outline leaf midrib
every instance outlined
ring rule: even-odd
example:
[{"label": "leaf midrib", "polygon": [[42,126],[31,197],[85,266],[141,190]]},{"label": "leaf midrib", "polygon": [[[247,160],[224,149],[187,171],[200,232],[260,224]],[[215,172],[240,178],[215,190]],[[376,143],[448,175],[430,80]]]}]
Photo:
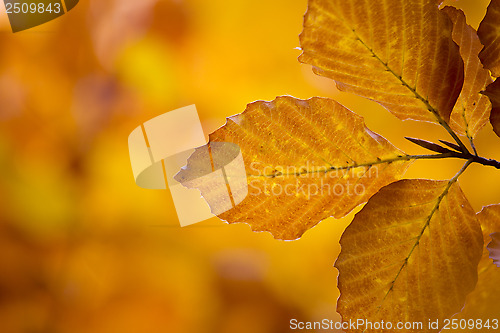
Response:
[{"label": "leaf midrib", "polygon": [[384,296],[379,306],[377,307],[379,312],[382,307],[387,297],[393,289],[395,284],[404,268],[408,265],[409,260],[412,255],[414,251],[418,246],[423,235],[429,226],[432,218],[438,209],[441,203],[444,198],[448,193],[450,188],[456,181],[456,179],[451,179],[448,183],[445,189],[439,197],[437,198],[436,203],[426,220],[426,221],[419,234],[415,239],[416,239],[415,243],[410,250],[408,254],[405,258],[403,263],[397,273],[395,278],[390,282],[391,286],[390,287]]},{"label": "leaf midrib", "polygon": [[414,251],[417,247],[425,231],[429,226],[432,218],[438,209],[441,203],[444,198],[448,193],[452,185],[456,183],[459,177],[467,168],[472,162],[472,160],[468,160],[462,168],[453,178],[449,180],[447,185],[443,192],[437,199],[436,204],[433,208],[428,217],[421,231],[417,237],[414,246],[410,250],[409,254],[406,257],[403,264],[396,275],[396,276],[392,282],[390,287],[387,292],[384,296],[378,308],[378,312],[382,307],[385,300],[389,294],[393,289],[396,282],[399,276],[403,270],[407,265],[410,258]]},{"label": "leaf midrib", "polygon": [[337,166],[326,167],[322,169],[322,167],[317,167],[321,170],[306,170],[305,172],[288,173],[284,173],[264,175],[257,175],[247,174],[247,177],[260,178],[273,178],[291,176],[300,176],[305,174],[309,174],[322,173],[326,174],[329,172],[340,170],[347,170],[356,168],[361,167],[371,167],[375,165],[384,164],[389,164],[394,162],[403,161],[409,161],[415,159],[415,157],[410,155],[403,155],[394,158],[382,159],[379,161],[362,163],[353,165],[336,167]]}]

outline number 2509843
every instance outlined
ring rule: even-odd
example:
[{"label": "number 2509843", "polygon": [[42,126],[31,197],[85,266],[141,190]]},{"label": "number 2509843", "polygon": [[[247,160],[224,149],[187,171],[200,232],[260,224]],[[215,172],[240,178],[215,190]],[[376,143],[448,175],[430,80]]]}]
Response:
[{"label": "number 2509843", "polygon": [[41,3],[23,3],[5,3],[7,14],[30,13],[40,13],[38,14],[47,13],[60,13],[62,9],[60,3],[47,3],[49,4]]}]

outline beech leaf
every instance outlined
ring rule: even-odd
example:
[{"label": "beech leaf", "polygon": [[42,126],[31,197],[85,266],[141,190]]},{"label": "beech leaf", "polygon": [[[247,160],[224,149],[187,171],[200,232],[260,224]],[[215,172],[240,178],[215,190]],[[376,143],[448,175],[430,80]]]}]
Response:
[{"label": "beech leaf", "polygon": [[[363,318],[373,322],[387,321],[396,322],[424,322],[423,331],[429,331],[427,326],[428,320],[443,320],[460,311],[468,293],[472,291],[477,281],[477,267],[483,249],[483,240],[479,223],[474,211],[455,181],[401,180],[383,188],[371,198],[346,229],[341,239],[341,252],[335,264],[339,271],[338,285],[341,292],[337,309],[345,320]],[[383,330],[390,333],[394,330]]]},{"label": "beech leaf", "polygon": [[[230,223],[241,222],[248,223],[254,231],[268,231],[277,239],[295,239],[322,220],[330,216],[337,218],[343,217],[357,206],[365,202],[382,187],[400,178],[410,163],[408,157],[383,138],[367,129],[362,118],[333,100],[325,98],[312,98],[308,100],[300,100],[283,95],[270,102],[259,101],[249,104],[243,113],[228,118],[225,125],[210,135],[209,145],[219,141],[237,144],[241,151],[246,171],[248,193],[242,201],[226,212],[218,213],[218,217]],[[188,160],[187,165],[174,177],[186,187],[199,189],[209,204],[213,212],[218,212],[218,189],[203,180],[196,181],[200,168],[200,161],[210,161],[209,150],[204,146],[197,149]]]},{"label": "beech leaf", "polygon": [[[484,245],[482,257],[478,267],[478,281],[474,291],[467,296],[465,305],[461,313],[457,314],[455,318],[472,319],[482,319],[484,324],[489,318],[491,324],[492,319],[497,319],[500,312],[500,268],[495,265],[486,246],[492,242],[490,235],[500,231],[500,204],[484,207],[482,211],[477,214],[480,222],[484,239]],[[478,328],[476,331],[482,331]],[[486,329],[484,331],[491,331]]]},{"label": "beech leaf", "polygon": [[489,258],[491,258],[492,259],[494,264],[498,267],[500,267],[500,232],[496,232],[491,234],[490,235],[491,241],[488,245],[487,248],[489,252]]},{"label": "beech leaf", "polygon": [[490,70],[493,76],[498,77],[500,76],[500,30],[499,26],[500,18],[500,0],[491,0],[485,16],[479,26],[478,30],[478,34],[482,44],[484,45],[484,48],[479,55],[484,67]]},{"label": "beech leaf", "polygon": [[456,132],[472,140],[478,132],[489,120],[491,108],[491,104],[488,98],[480,93],[493,81],[488,70],[483,68],[482,64],[479,58],[479,53],[483,47],[475,30],[471,26],[467,25],[465,15],[462,11],[448,6],[442,9],[450,18],[453,23],[453,40],[458,44],[461,56],[465,64],[464,82],[462,90],[451,115],[450,127]]},{"label": "beech leaf", "polygon": [[312,65],[315,73],[335,80],[339,89],[357,94],[378,102],[399,118],[436,122],[446,126],[463,84],[463,63],[457,46],[452,39],[452,24],[447,15],[439,10],[436,1],[388,0],[373,1],[363,0],[310,0],[304,23],[304,29],[300,36],[300,41],[303,52],[298,61]]},{"label": "beech leaf", "polygon": [[488,96],[492,104],[492,108],[490,118],[490,122],[492,126],[495,133],[500,137],[500,80],[497,78],[494,82],[489,85],[483,93],[484,95]]}]

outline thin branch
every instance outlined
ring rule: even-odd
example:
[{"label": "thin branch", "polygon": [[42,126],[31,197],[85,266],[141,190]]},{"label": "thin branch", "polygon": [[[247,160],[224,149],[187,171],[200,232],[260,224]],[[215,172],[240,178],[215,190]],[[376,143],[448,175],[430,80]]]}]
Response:
[{"label": "thin branch", "polygon": [[[440,116],[438,119],[438,120],[441,126],[445,128],[455,141],[460,147],[462,152],[470,154],[470,153],[466,146],[461,140],[458,136],[451,128]],[[435,115],[438,115],[437,111],[436,110]],[[427,106],[431,107],[430,104]]]},{"label": "thin branch", "polygon": [[453,183],[457,181],[460,175],[463,174],[470,164],[474,162],[472,158],[470,159],[468,159],[466,163],[463,166],[459,172],[451,179],[450,179],[448,188],[446,189],[449,189]]},{"label": "thin branch", "polygon": [[496,168],[496,169],[500,169],[500,162],[493,159],[488,159],[480,156],[474,155],[469,156],[471,157],[474,163],[476,163],[487,166],[492,166]]}]

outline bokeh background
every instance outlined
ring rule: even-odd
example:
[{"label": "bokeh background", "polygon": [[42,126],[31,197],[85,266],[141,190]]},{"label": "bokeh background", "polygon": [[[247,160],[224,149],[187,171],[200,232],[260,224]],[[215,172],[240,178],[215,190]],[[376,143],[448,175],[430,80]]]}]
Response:
[{"label": "bokeh background", "polygon": [[[449,139],[445,131],[431,124],[401,122],[375,103],[338,91],[332,81],[314,75],[309,66],[298,64],[298,39],[307,5],[306,0],[211,0],[84,0],[68,14],[42,26],[13,35],[2,5],[0,16],[0,332],[93,332],[254,333],[289,332],[289,320],[340,319],[335,310],[337,297],[335,260],[340,250],[338,240],[354,214],[340,220],[326,219],[295,242],[276,241],[267,233],[252,233],[247,225],[227,225],[215,219],[180,229],[169,191],[144,190],[135,185],[130,166],[127,143],[128,134],[141,123],[160,114],[187,105],[196,104],[206,135],[224,124],[226,117],[243,111],[247,103],[286,94],[301,98],[325,96],[334,98],[365,117],[368,126],[408,153],[425,152],[402,138],[408,135],[432,140]],[[500,201],[500,171],[475,165],[461,179],[461,184],[475,209]],[[463,163],[456,161],[414,163],[406,177],[444,179],[452,177]],[[476,143],[482,155],[500,158],[499,140],[487,125],[480,133]],[[476,28],[484,14],[488,0],[452,1],[467,12],[469,23]]]}]

